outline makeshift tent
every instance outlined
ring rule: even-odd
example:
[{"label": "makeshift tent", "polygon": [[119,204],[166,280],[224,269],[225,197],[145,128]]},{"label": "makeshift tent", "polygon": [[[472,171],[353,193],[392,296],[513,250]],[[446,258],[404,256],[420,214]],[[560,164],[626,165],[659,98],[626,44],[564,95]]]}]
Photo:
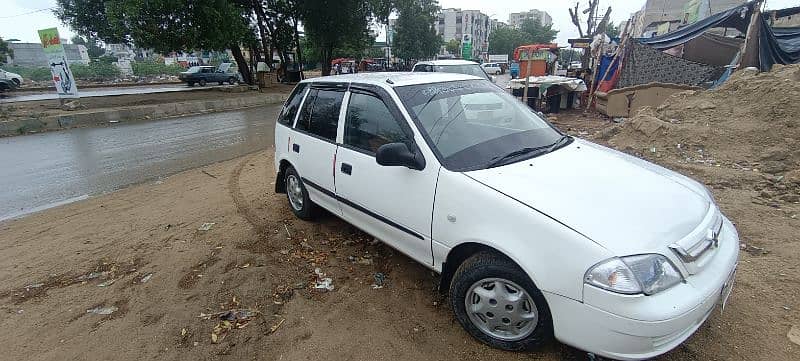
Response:
[{"label": "makeshift tent", "polygon": [[[750,23],[753,16],[753,12],[758,10],[756,4],[760,5],[761,1],[752,1],[723,12],[713,15],[695,23],[666,34],[646,39],[638,39],[638,42],[658,50],[667,50],[684,44],[702,35],[707,31],[713,28],[734,28],[743,33],[748,33]],[[753,39],[758,41],[758,46],[753,48],[758,50],[758,66],[763,71],[769,71],[774,64],[790,64],[800,62],[800,31],[794,30],[777,30],[769,25],[770,14],[763,14],[757,17],[758,25],[752,28],[758,31],[758,37]],[[784,16],[792,12],[781,11]],[[796,13],[800,10],[785,9]]]}]

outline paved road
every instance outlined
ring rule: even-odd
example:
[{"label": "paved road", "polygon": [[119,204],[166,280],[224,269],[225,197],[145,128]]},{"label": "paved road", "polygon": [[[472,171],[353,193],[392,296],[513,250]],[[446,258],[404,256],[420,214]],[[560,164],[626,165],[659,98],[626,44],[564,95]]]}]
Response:
[{"label": "paved road", "polygon": [[[185,84],[160,84],[162,85],[146,86],[120,87],[98,88],[90,88],[83,90],[79,88],[79,94],[81,98],[118,95],[145,94],[198,90],[211,87],[211,85],[204,87],[197,86],[193,87],[189,87]],[[55,90],[47,91],[25,92],[23,88],[20,92],[4,93],[0,99],[0,103],[8,103],[45,100],[58,99],[58,95]],[[215,85],[212,87],[223,87],[231,85]]]},{"label": "paved road", "polygon": [[129,185],[157,179],[185,170],[233,158],[271,146],[274,140],[274,124],[280,105],[219,113],[143,123],[127,124],[104,128],[86,128],[4,138],[0,138],[0,182],[2,186],[0,193],[0,220],[12,218],[122,188]]}]

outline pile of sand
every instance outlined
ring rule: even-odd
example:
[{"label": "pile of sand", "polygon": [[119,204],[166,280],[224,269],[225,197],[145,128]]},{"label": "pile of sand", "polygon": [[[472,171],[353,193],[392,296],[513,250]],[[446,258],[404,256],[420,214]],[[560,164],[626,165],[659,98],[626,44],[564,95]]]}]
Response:
[{"label": "pile of sand", "polygon": [[775,175],[796,173],[800,165],[800,65],[783,66],[777,65],[768,73],[746,70],[735,73],[729,81],[717,89],[706,91],[687,91],[676,94],[656,109],[646,108],[619,128],[609,140],[616,147],[643,154],[653,153],[667,160],[680,162],[699,163],[757,169],[762,172]]}]

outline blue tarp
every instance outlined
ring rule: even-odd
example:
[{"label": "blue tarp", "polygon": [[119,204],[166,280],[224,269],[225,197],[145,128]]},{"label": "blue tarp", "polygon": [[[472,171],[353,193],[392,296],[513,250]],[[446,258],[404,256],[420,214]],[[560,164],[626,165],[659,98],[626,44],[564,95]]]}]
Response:
[{"label": "blue tarp", "polygon": [[[750,2],[711,16],[695,23],[663,35],[645,39],[636,39],[642,44],[650,46],[658,50],[666,50],[693,40],[712,28],[726,27],[735,28],[741,32],[746,33],[754,8],[754,2]],[[800,28],[772,28],[768,22],[769,14],[765,14],[759,20],[759,62],[761,71],[769,71],[774,64],[791,64],[800,62]]]}]

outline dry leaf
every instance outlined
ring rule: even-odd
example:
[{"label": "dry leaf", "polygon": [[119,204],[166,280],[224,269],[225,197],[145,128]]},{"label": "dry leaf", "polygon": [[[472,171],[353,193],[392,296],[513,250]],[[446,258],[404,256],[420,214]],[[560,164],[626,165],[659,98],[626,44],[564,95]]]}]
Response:
[{"label": "dry leaf", "polygon": [[183,328],[181,331],[181,336],[186,336],[186,335],[188,332],[186,328]]},{"label": "dry leaf", "polygon": [[212,343],[217,343],[218,341],[218,335],[216,333],[212,333],[211,336]]}]

